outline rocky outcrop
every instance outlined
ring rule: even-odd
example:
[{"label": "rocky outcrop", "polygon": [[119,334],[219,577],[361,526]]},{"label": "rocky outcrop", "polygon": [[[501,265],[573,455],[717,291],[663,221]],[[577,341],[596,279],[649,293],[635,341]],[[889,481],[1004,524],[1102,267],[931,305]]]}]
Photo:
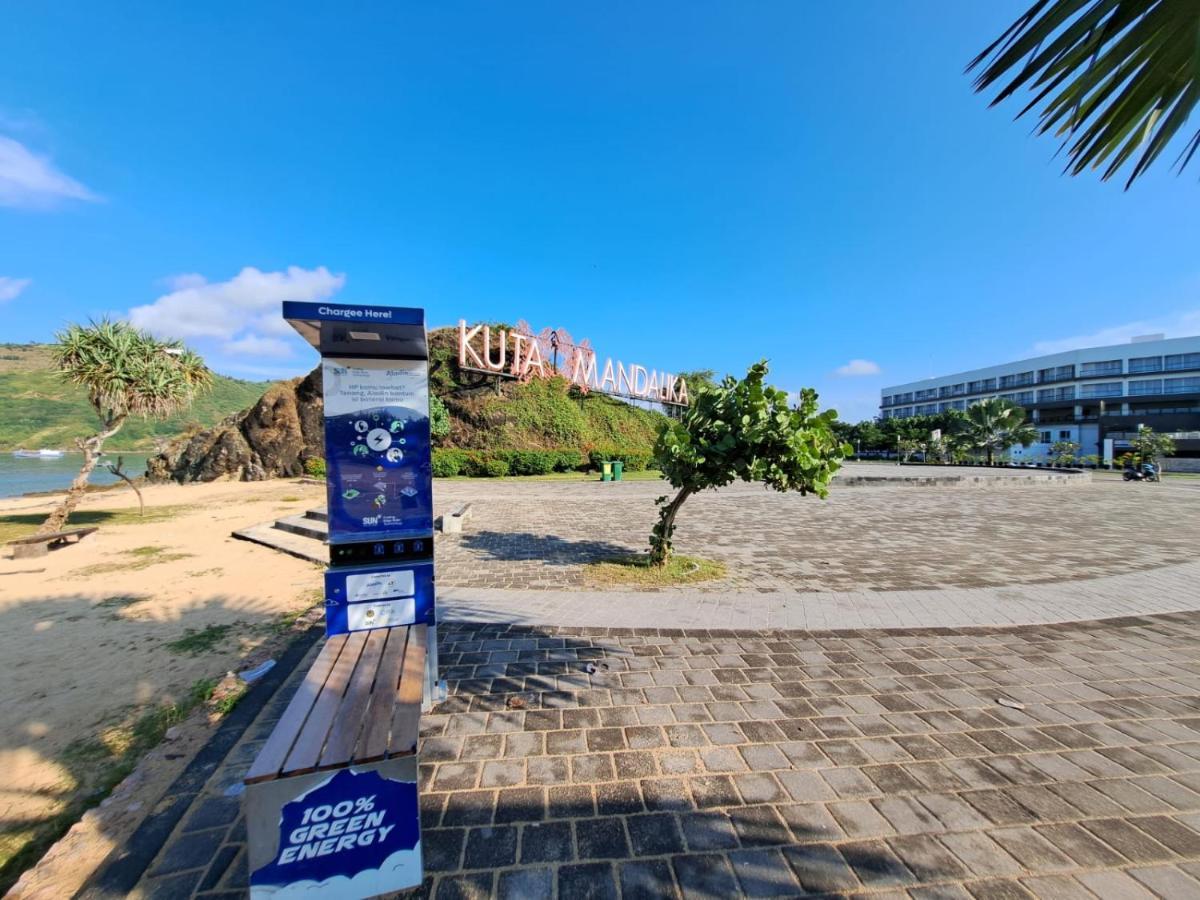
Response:
[{"label": "rocky outcrop", "polygon": [[231,416],[211,428],[175,439],[158,454],[147,461],[147,478],[153,481],[211,481],[219,479],[254,481],[277,477],[294,477],[303,474],[306,459],[323,457],[323,411],[320,367],[306,377],[276,384],[267,390],[257,403],[249,409]]}]

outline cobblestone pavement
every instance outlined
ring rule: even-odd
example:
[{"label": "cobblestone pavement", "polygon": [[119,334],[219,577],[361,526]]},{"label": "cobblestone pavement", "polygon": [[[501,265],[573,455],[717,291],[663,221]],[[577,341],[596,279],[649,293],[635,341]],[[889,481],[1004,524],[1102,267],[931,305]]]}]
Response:
[{"label": "cobblestone pavement", "polygon": [[[1200,896],[1200,612],[1039,627],[841,632],[563,629],[459,624],[442,626],[442,665],[452,696],[422,721],[421,767],[425,894],[435,897],[601,898],[844,895],[983,898]],[[138,897],[243,897],[246,885],[245,834],[234,789],[298,682],[295,675],[247,732],[143,878]]]},{"label": "cobblestone pavement", "polygon": [[829,593],[778,591],[768,593],[676,591],[651,594],[641,591],[515,590],[440,587],[438,595],[439,616],[444,620],[540,625],[639,628],[668,626],[682,628],[724,628],[736,623],[738,628],[765,629],[840,630],[870,628],[952,628],[1043,624],[1196,610],[1200,606],[1196,586],[1200,581],[1200,561],[1151,570],[1082,580],[1043,584],[914,591],[864,591]]},{"label": "cobblestone pavement", "polygon": [[[1195,559],[1200,533],[1196,491],[1183,486],[1094,482],[998,488],[846,487],[835,488],[826,501],[741,484],[689,498],[677,521],[676,544],[680,552],[721,560],[728,565],[728,578],[680,588],[688,593],[892,591],[1036,584],[1141,571]],[[471,501],[474,513],[462,535],[438,536],[439,585],[446,587],[552,590],[588,588],[587,562],[645,549],[656,512],[653,499],[669,490],[663,482],[512,483],[475,480],[437,485],[439,510]]]}]

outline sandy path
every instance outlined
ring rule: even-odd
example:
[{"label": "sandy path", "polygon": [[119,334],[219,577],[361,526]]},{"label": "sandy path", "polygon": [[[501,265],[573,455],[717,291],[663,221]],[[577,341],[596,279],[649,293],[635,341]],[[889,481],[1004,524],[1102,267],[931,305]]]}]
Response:
[{"label": "sandy path", "polygon": [[[271,622],[310,603],[321,580],[316,566],[230,537],[232,530],[323,504],[324,488],[290,482],[152,486],[144,489],[147,507],[186,506],[170,520],[105,526],[79,544],[30,561],[0,558],[0,654],[4,674],[0,682],[0,833],[20,828],[54,813],[76,788],[68,746],[159,704],[180,699],[197,679],[218,677],[233,668],[269,634]],[[194,654],[167,645],[211,626],[230,626],[222,639]],[[83,510],[137,507],[132,493],[122,490],[89,495]],[[0,515],[48,512],[53,498],[0,499]],[[147,546],[158,550],[140,555],[129,552]]]}]

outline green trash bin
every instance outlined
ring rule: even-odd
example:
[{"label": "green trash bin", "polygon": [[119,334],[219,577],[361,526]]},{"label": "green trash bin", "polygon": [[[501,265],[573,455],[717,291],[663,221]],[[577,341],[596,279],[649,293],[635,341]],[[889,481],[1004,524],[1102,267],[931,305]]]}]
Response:
[{"label": "green trash bin", "polygon": [[612,480],[621,482],[623,473],[623,460],[615,460],[612,462],[613,476]]},{"label": "green trash bin", "polygon": [[613,480],[613,463],[610,461],[602,461],[601,466],[601,480],[607,482]]}]

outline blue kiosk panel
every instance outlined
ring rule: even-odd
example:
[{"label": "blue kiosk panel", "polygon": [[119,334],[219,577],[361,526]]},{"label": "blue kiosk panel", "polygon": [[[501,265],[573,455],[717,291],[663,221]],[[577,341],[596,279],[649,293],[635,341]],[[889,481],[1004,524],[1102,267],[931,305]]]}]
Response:
[{"label": "blue kiosk panel", "polygon": [[430,537],[433,530],[432,489],[427,363],[421,361],[344,358],[324,358],[323,373],[329,536],[330,544]]},{"label": "blue kiosk panel", "polygon": [[328,569],[325,575],[326,630],[329,635],[401,625],[422,624],[435,625],[433,563],[426,562],[406,565],[362,566]]}]

